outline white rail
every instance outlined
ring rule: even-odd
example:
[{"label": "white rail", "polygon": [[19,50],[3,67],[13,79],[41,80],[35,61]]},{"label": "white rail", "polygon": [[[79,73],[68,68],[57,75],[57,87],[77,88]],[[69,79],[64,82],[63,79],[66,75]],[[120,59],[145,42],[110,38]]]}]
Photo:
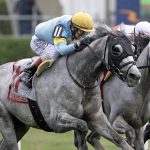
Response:
[{"label": "white rail", "polygon": [[21,150],[21,141],[19,141],[18,144],[19,150]]}]

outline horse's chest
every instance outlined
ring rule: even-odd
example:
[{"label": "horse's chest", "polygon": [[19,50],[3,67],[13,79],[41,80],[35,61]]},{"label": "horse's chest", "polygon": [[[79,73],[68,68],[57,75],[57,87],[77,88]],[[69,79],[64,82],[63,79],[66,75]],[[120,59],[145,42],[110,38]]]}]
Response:
[{"label": "horse's chest", "polygon": [[[139,110],[141,109],[139,109],[135,110],[135,111],[131,113],[132,112],[127,112],[123,113],[123,116],[126,121],[132,126],[136,128],[141,127],[139,126],[143,126],[143,125],[146,121],[148,118],[148,117],[144,115],[146,114],[142,111]],[[146,109],[145,110],[146,112]]]},{"label": "horse's chest", "polygon": [[138,113],[131,113],[133,114],[127,113],[122,115],[124,116],[123,117],[126,121],[127,122],[133,127],[138,127],[142,125],[142,121],[141,118],[136,114]]},{"label": "horse's chest", "polygon": [[66,109],[70,115],[71,115],[78,118],[82,118],[84,111],[83,105],[80,103],[75,102],[71,104],[68,103],[66,106]]}]

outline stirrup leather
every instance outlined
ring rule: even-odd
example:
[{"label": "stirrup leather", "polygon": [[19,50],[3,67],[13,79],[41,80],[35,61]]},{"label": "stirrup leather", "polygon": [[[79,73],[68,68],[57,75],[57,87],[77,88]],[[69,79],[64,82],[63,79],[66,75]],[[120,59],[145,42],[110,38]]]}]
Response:
[{"label": "stirrup leather", "polygon": [[38,67],[37,72],[36,70],[36,75],[39,76],[49,67],[52,65],[53,61],[51,60],[46,60],[42,62]]}]

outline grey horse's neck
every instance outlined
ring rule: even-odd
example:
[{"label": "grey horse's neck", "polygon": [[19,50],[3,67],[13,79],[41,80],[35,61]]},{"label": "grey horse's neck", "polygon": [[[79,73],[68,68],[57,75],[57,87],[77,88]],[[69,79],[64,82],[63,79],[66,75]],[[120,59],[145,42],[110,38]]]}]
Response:
[{"label": "grey horse's neck", "polygon": [[[96,84],[95,82],[97,82],[97,77],[93,75],[94,70],[97,64],[101,62],[104,56],[105,46],[107,38],[108,37],[104,37],[102,38],[97,40],[90,44],[90,49],[89,47],[83,48],[85,49],[80,52],[77,52],[76,54],[69,56],[68,60],[69,62],[69,68],[71,73],[75,78],[76,80],[82,84],[87,87],[90,87]],[[94,55],[96,55],[101,59],[99,59]],[[92,51],[90,50],[91,48],[92,50]]]},{"label": "grey horse's neck", "polygon": [[[146,82],[150,80],[150,71],[149,66],[148,68],[144,68],[140,70],[141,74],[141,81],[139,85],[136,87],[141,88],[143,95],[146,95],[150,89],[150,82]],[[137,66],[146,66],[150,64],[149,59],[150,55],[149,48],[148,45],[142,52],[137,61]]]}]

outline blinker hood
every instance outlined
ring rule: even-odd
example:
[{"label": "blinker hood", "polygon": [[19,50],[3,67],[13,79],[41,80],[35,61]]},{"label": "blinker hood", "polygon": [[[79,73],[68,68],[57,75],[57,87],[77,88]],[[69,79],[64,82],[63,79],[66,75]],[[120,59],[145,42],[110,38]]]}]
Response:
[{"label": "blinker hood", "polygon": [[[128,42],[123,42],[125,41],[120,38],[118,36],[117,39],[113,41],[114,40],[110,39],[108,41],[108,50],[109,48],[108,57],[109,63],[111,66],[115,66],[115,67],[119,68],[121,61],[125,58],[129,56],[134,56],[134,55],[130,42],[129,44],[129,40]],[[121,54],[119,55],[114,55],[113,52],[113,47],[116,45],[121,45],[121,46],[123,50]]]}]

